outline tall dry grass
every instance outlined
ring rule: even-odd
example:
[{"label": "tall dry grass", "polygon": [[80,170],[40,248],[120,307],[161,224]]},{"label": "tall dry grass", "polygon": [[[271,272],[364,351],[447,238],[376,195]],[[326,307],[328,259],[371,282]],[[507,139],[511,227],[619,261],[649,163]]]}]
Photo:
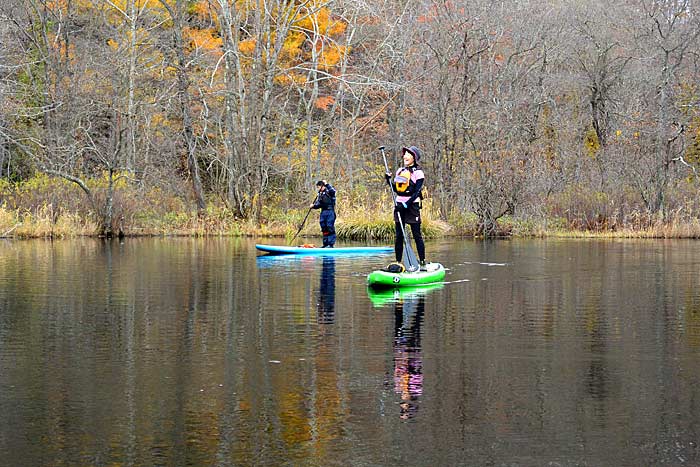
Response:
[{"label": "tall dry grass", "polygon": [[0,207],[0,236],[9,236],[23,238],[62,238],[76,236],[87,236],[95,234],[97,227],[94,222],[76,213],[66,212],[59,212],[51,205],[45,205],[33,212],[16,209],[12,210],[5,207]]},{"label": "tall dry grass", "polygon": [[[168,191],[158,188],[143,190],[125,184],[117,192],[115,198],[115,220],[118,230],[129,236],[227,236],[286,237],[288,241],[298,232],[304,218],[309,213],[297,239],[320,239],[319,210],[310,211],[303,203],[297,208],[285,210],[278,199],[265,205],[259,222],[239,218],[219,201],[211,199],[204,215],[197,215],[190,200],[175,193],[189,192],[185,189]],[[577,197],[560,198],[552,209],[543,209],[539,215],[499,218],[497,236],[506,237],[693,238],[700,238],[700,215],[691,197],[683,204],[674,205],[673,210],[663,218],[618,202],[608,206],[603,196],[593,196],[587,203],[584,194],[575,193]],[[15,186],[6,182],[0,184],[0,236],[57,238],[96,235],[97,227],[94,213],[77,187],[63,180],[39,176]],[[339,240],[388,240],[394,238],[393,208],[388,194],[374,195],[363,188],[350,193],[341,192],[337,209],[338,218],[336,228]],[[439,238],[445,236],[478,236],[478,220],[473,213],[456,212],[446,221],[440,219],[428,199],[424,204],[422,232],[426,238]],[[578,207],[566,212],[564,201]],[[93,182],[99,190],[100,180]]]}]

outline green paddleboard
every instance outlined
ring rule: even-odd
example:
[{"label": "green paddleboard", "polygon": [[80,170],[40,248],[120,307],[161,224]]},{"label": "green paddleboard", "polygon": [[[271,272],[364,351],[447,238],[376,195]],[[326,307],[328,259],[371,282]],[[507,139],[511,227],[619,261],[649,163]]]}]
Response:
[{"label": "green paddleboard", "polygon": [[428,263],[425,271],[394,273],[382,270],[375,270],[368,275],[367,281],[369,286],[378,288],[387,287],[415,287],[443,281],[445,274],[445,269],[441,263]]}]

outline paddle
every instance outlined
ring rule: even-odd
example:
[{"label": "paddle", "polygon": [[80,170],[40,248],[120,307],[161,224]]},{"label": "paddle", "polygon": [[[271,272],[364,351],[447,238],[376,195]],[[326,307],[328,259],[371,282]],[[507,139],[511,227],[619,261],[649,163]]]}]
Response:
[{"label": "paddle", "polygon": [[[420,269],[419,262],[411,246],[410,241],[403,223],[400,213],[397,213],[397,217],[399,221],[400,228],[402,232],[404,241],[404,250],[406,261],[406,269],[410,272],[414,272]],[[389,170],[385,154],[385,146],[381,146],[378,148],[381,152],[385,167],[386,173],[390,173]],[[390,188],[394,205],[396,205],[396,195],[391,187]]]},{"label": "paddle", "polygon": [[[289,245],[291,245],[303,228],[306,221],[309,215],[313,208],[314,207],[310,207],[307,212],[305,217],[304,218],[297,231],[291,240],[289,241]],[[315,204],[320,194],[317,194],[317,195],[312,204]]]}]

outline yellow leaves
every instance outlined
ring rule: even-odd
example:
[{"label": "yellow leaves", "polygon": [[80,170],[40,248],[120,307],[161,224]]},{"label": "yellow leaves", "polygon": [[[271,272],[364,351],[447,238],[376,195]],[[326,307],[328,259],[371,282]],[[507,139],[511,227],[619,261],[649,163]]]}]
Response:
[{"label": "yellow leaves", "polygon": [[695,104],[700,98],[700,87],[694,83],[682,83],[679,87],[676,99],[676,106],[681,113],[686,116],[690,116],[698,113],[698,108]]},{"label": "yellow leaves", "polygon": [[685,157],[688,162],[696,165],[700,164],[700,118],[697,117],[692,120],[690,127],[689,137],[689,143],[685,153]]},{"label": "yellow leaves", "polygon": [[239,45],[239,51],[247,55],[252,55],[255,49],[257,41],[253,38],[249,39],[247,39],[240,42]]},{"label": "yellow leaves", "polygon": [[290,84],[304,85],[306,82],[306,76],[300,73],[288,72],[288,73],[276,76],[274,81],[278,84],[283,85],[292,85]]},{"label": "yellow leaves", "polygon": [[340,21],[334,21],[331,26],[327,30],[327,35],[332,37],[336,37],[344,34],[347,28],[347,23]]},{"label": "yellow leaves", "polygon": [[194,49],[202,49],[206,51],[220,50],[222,46],[222,40],[213,29],[202,29],[186,27],[183,32],[185,36],[190,42],[190,47]]},{"label": "yellow leaves", "polygon": [[69,0],[50,0],[46,2],[46,9],[55,13],[54,14],[60,13],[63,15],[67,15],[70,6],[71,13],[79,12],[84,13],[84,12],[94,10],[94,6],[91,0],[73,0],[69,2]]},{"label": "yellow leaves", "polygon": [[168,119],[165,114],[161,113],[154,113],[151,117],[147,124],[148,127],[154,136],[160,137],[164,136],[168,132],[167,128],[172,128],[173,122]]},{"label": "yellow leaves", "polygon": [[67,8],[68,3],[67,0],[51,0],[53,1],[48,1],[46,4],[47,9],[53,11],[65,11]]},{"label": "yellow leaves", "polygon": [[154,113],[150,121],[150,126],[153,128],[157,128],[164,125],[164,123],[166,120],[165,114],[161,113]]},{"label": "yellow leaves", "polygon": [[274,78],[275,85],[276,84],[286,86],[290,85],[292,82],[291,78],[287,75],[279,75]]},{"label": "yellow leaves", "polygon": [[216,18],[213,10],[211,9],[207,0],[201,0],[192,5],[189,12],[201,20],[205,20],[212,16],[216,21]]},{"label": "yellow leaves", "polygon": [[301,48],[304,43],[306,39],[305,34],[298,32],[291,32],[288,36],[283,45],[283,52],[285,57],[290,59],[295,59],[301,55]]},{"label": "yellow leaves", "polygon": [[[156,10],[160,10],[164,9],[160,1],[156,0],[111,0],[108,4],[111,8],[120,12],[125,12],[132,8],[132,3],[135,10],[140,10],[151,9]],[[174,5],[174,0],[170,0],[165,3],[169,3],[170,5]]]},{"label": "yellow leaves", "polygon": [[[108,2],[97,2],[94,0],[71,0],[75,5],[76,2],[79,7],[83,5],[82,10],[87,13],[101,16],[110,24],[118,28],[123,27],[130,28],[133,21],[141,22],[143,18],[149,16],[165,20],[170,17],[160,0],[111,0]],[[174,6],[175,0],[165,0],[169,5]],[[165,24],[171,24],[168,20]]]},{"label": "yellow leaves", "polygon": [[343,56],[345,52],[345,47],[332,45],[325,51],[321,57],[320,64],[320,68],[323,69],[328,70],[335,66],[339,63]]},{"label": "yellow leaves", "polygon": [[596,132],[594,128],[590,127],[586,133],[584,137],[584,145],[586,149],[588,156],[595,160],[596,155],[600,148],[600,143]]},{"label": "yellow leaves", "polygon": [[[116,171],[111,174],[113,185],[113,189],[118,190],[127,188],[129,178],[135,178],[134,173],[127,170]],[[85,178],[86,185],[92,189],[103,189],[107,187],[110,181],[110,175],[108,171],[103,171],[98,175],[100,176]]]}]

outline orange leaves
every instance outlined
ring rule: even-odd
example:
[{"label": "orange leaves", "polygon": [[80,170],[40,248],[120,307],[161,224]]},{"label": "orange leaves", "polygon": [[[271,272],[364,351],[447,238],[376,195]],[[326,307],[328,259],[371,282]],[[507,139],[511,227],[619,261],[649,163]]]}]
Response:
[{"label": "orange leaves", "polygon": [[53,33],[48,33],[48,47],[53,50],[53,52],[62,57],[72,62],[76,57],[75,50],[76,52],[75,44],[67,45],[60,37]]},{"label": "orange leaves", "polygon": [[316,108],[318,108],[322,110],[328,110],[328,107],[334,103],[335,99],[331,96],[322,96],[318,98],[314,104]]},{"label": "orange leaves", "polygon": [[247,55],[252,55],[255,49],[257,41],[253,38],[249,39],[247,39],[240,42],[239,45],[239,51]]},{"label": "orange leaves", "polygon": [[190,42],[190,46],[194,49],[202,49],[206,51],[220,50],[222,46],[222,40],[213,29],[202,29],[186,27],[184,30],[184,35]]},{"label": "orange leaves", "polygon": [[327,71],[338,64],[347,50],[335,42],[334,38],[342,35],[347,30],[347,24],[333,16],[329,8],[323,6],[294,24],[304,32],[296,32],[291,34],[285,44],[289,58],[297,57],[303,59],[307,58],[308,52],[302,55],[303,45],[311,39],[316,52],[320,52],[319,60],[319,68]]},{"label": "orange leaves", "polygon": [[346,24],[333,18],[330,11],[327,7],[322,7],[315,12],[305,17],[296,23],[297,27],[310,31],[316,31],[321,35],[332,37],[342,34],[346,28]]},{"label": "orange leaves", "polygon": [[350,50],[349,48],[342,46],[332,45],[326,52],[323,56],[322,65],[322,69],[329,70],[339,64],[344,55],[348,54]]},{"label": "orange leaves", "polygon": [[[226,0],[222,2],[208,2],[204,0],[195,0],[190,8],[190,13],[215,20],[220,30],[223,26],[223,5],[235,3],[236,21],[232,23],[230,18],[226,21],[232,28],[232,33],[237,35],[238,59],[244,73],[248,73],[250,65],[255,61],[278,60],[270,68],[279,70],[274,79],[275,84],[288,85],[306,85],[314,69],[332,74],[350,50],[339,44],[339,38],[347,31],[347,23],[333,13],[326,5],[327,0],[311,0],[307,3],[287,8],[274,7],[263,0]],[[273,18],[267,26],[260,28],[253,23],[258,10],[268,12]],[[223,44],[218,40],[205,40],[207,36],[197,36],[195,42],[205,48],[211,47],[226,48],[228,44]],[[277,44],[278,34],[285,34],[280,55],[275,54],[270,47]],[[221,29],[221,36],[226,33]]]}]

